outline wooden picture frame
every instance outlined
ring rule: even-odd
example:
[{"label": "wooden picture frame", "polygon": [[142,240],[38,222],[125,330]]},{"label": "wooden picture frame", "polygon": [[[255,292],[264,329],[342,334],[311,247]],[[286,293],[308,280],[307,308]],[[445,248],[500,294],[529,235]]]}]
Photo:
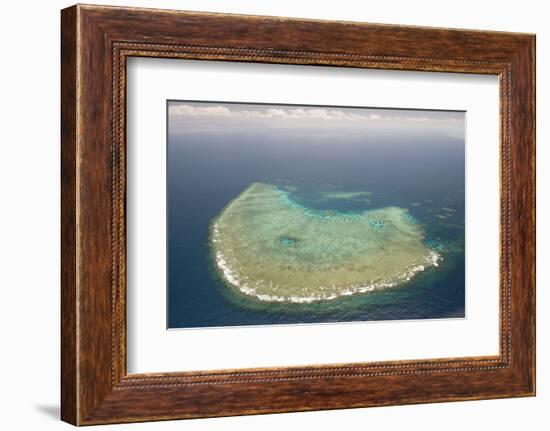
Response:
[{"label": "wooden picture frame", "polygon": [[[82,425],[406,404],[526,396],[535,395],[535,35],[414,27],[159,10],[77,5],[62,11],[61,42],[62,236],[61,419],[75,425]],[[126,374],[125,191],[125,134],[126,60],[132,56],[331,66],[383,69],[491,74],[500,76],[501,217],[500,222],[500,355],[492,357],[469,357],[280,368],[146,374]]]}]

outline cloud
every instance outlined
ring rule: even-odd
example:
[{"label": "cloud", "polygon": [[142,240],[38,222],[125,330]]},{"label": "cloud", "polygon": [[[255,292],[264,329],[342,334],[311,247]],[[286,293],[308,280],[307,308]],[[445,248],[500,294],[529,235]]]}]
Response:
[{"label": "cloud", "polygon": [[200,107],[182,104],[169,104],[169,115],[184,116],[231,116],[232,114],[230,110],[227,107],[219,105],[215,106],[200,106]]},{"label": "cloud", "polygon": [[302,133],[309,135],[315,132],[326,134],[356,134],[360,133],[397,134],[422,134],[437,133],[452,137],[463,138],[465,130],[464,112],[448,111],[436,111],[372,108],[347,108],[277,105],[217,103],[213,102],[170,102],[168,105],[170,130],[177,133]]},{"label": "cloud", "polygon": [[252,109],[242,109],[220,105],[208,106],[195,106],[187,104],[169,104],[169,112],[171,116],[179,117],[184,116],[201,117],[199,116],[216,117],[247,118],[257,118],[261,119],[266,118],[297,119],[324,120],[339,120],[366,121],[390,120],[394,117],[384,117],[378,114],[361,114],[332,108],[328,109],[324,108],[286,108],[278,107],[274,108]]}]

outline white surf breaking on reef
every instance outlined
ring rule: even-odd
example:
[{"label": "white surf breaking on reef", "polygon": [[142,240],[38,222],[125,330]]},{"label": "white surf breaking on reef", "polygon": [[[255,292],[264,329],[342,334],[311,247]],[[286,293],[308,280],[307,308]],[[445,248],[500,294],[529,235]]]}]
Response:
[{"label": "white surf breaking on reef", "polygon": [[[239,278],[236,271],[232,269],[228,259],[218,250],[215,255],[215,262],[225,281],[245,295],[253,297],[264,302],[269,302],[312,303],[322,301],[332,300],[343,297],[394,287],[408,282],[417,274],[431,267],[438,267],[440,262],[443,258],[440,254],[432,250],[425,258],[425,262],[421,264],[412,265],[404,270],[401,274],[386,280],[380,280],[348,287],[335,293],[301,296],[293,296],[287,297],[265,294],[257,292],[257,287],[250,285],[247,281],[245,277]],[[220,242],[219,235],[219,230],[215,222],[212,227],[212,243]],[[276,287],[270,282],[267,284],[272,288]]]}]

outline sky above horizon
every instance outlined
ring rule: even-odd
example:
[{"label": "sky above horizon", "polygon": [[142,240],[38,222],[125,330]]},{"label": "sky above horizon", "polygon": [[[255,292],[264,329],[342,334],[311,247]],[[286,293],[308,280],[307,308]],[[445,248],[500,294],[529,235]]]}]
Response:
[{"label": "sky above horizon", "polygon": [[421,135],[442,136],[464,141],[465,127],[465,111],[449,111],[367,108],[353,108],[325,106],[282,105],[206,102],[168,101],[168,125],[170,134],[217,134],[226,133],[253,134],[264,133],[295,136],[316,134],[327,137],[340,136],[344,133],[349,136],[380,135],[417,136]]}]

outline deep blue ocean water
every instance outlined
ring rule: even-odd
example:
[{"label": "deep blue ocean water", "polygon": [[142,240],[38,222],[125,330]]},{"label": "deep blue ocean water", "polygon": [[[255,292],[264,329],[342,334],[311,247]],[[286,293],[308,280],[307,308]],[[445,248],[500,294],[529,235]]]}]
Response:
[{"label": "deep blue ocean water", "polygon": [[[172,134],[168,136],[168,177],[167,181],[168,223],[168,328],[178,328],[383,320],[465,317],[464,201],[465,193],[465,158],[463,141],[443,136],[391,136],[387,135],[321,138],[303,136],[291,139],[287,136],[249,134],[245,132],[228,134],[214,133],[206,137],[200,134]],[[209,224],[231,200],[235,198],[252,182],[266,182],[283,188],[296,187],[293,197],[303,205],[318,209],[351,211],[388,206],[406,207],[424,229],[427,243],[442,253],[443,259],[438,268],[431,268],[415,276],[409,283],[392,288],[314,304],[282,304],[264,303],[238,293],[224,285],[214,269],[208,244]],[[319,191],[370,191],[369,201],[319,200]]]}]

